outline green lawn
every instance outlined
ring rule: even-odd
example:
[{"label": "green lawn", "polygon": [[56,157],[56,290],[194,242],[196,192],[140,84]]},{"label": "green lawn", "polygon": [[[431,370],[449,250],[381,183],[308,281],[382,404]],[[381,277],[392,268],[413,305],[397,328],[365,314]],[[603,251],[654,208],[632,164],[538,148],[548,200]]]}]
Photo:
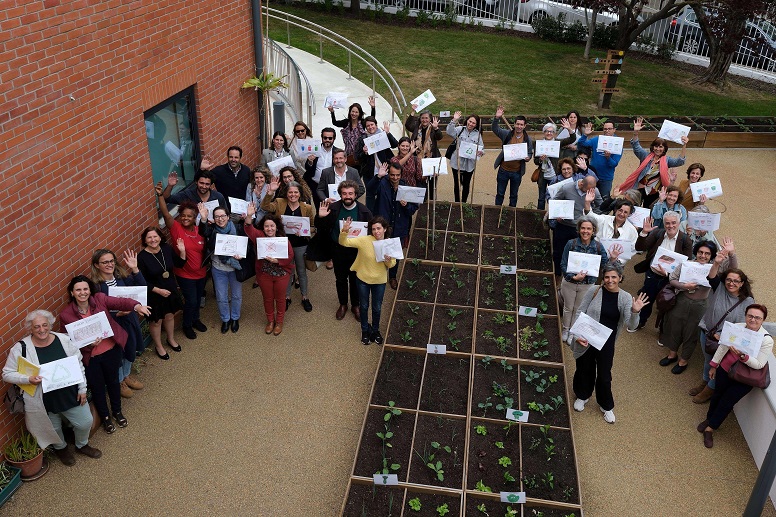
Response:
[{"label": "green lawn", "polygon": [[[497,33],[479,32],[450,28],[423,28],[360,20],[300,7],[276,5],[271,6],[318,23],[344,36],[373,54],[393,74],[408,101],[429,87],[438,99],[434,110],[459,110],[484,114],[492,113],[499,103],[503,103],[508,112],[540,115],[564,113],[571,109],[578,109],[585,115],[597,113],[598,85],[591,83],[597,65],[582,58],[583,46],[553,43],[515,36],[508,32]],[[613,96],[611,113],[625,115],[751,116],[770,115],[776,112],[776,95],[735,84],[724,92],[691,84],[692,75],[677,68],[627,56],[617,86],[623,91]],[[309,32],[291,27],[291,44],[318,56],[318,39]],[[347,70],[347,53],[334,45],[324,43],[324,59]],[[281,42],[287,42],[286,25],[272,18],[269,23],[269,36]],[[371,70],[353,58],[353,75],[367,84],[371,84]],[[594,51],[594,57],[602,57],[606,52]]]}]

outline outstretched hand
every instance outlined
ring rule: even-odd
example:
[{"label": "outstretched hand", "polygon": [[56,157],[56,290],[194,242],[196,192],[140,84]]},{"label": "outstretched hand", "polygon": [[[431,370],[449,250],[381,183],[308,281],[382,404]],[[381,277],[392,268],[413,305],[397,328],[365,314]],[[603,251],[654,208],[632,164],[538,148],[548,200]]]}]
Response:
[{"label": "outstretched hand", "polygon": [[586,137],[587,136],[591,135],[593,132],[593,128],[592,123],[588,122],[582,128],[583,133]]},{"label": "outstretched hand", "polygon": [[328,216],[330,212],[330,211],[329,207],[330,203],[328,199],[326,199],[320,202],[318,213],[319,217],[324,218]]},{"label": "outstretched hand", "polygon": [[637,117],[637,118],[634,122],[633,132],[639,132],[643,127],[643,121],[644,121],[643,117]]},{"label": "outstretched hand", "polygon": [[504,107],[501,105],[499,105],[496,110],[495,114],[495,118],[498,119],[499,119],[503,116],[504,112]]},{"label": "outstretched hand", "polygon": [[649,303],[649,299],[646,293],[641,292],[643,293],[639,293],[638,297],[634,297],[632,303],[632,312],[636,313],[640,312],[643,308],[645,306]]}]

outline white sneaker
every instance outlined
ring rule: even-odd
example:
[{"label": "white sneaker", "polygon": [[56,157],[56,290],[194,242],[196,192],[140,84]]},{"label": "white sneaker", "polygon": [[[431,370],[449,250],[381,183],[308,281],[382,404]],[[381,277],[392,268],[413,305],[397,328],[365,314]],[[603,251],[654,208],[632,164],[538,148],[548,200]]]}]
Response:
[{"label": "white sneaker", "polygon": [[605,410],[599,406],[599,408],[604,415],[604,420],[608,423],[612,424],[615,423],[615,416],[612,410]]},{"label": "white sneaker", "polygon": [[564,330],[562,333],[562,340],[564,343],[567,342],[569,335],[568,331]]},{"label": "white sneaker", "polygon": [[663,347],[665,346],[659,339],[657,342],[658,346]]},{"label": "white sneaker", "polygon": [[589,400],[590,399],[585,399],[585,400],[577,398],[574,403],[573,406],[575,411],[580,412],[584,410],[586,404]]}]

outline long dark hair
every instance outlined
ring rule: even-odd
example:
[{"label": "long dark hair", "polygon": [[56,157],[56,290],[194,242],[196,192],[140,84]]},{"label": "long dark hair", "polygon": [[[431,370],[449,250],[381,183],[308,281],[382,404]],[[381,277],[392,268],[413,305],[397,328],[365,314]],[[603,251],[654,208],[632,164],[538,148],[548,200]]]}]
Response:
[{"label": "long dark hair", "polygon": [[147,245],[145,241],[148,234],[152,231],[156,232],[160,239],[160,246],[166,242],[166,238],[159,227],[155,226],[150,226],[145,228],[141,234],[141,240],[140,244],[141,248],[145,248]]},{"label": "long dark hair", "polygon": [[464,126],[466,126],[470,118],[474,118],[476,122],[476,127],[475,129],[479,132],[481,132],[481,121],[479,116],[475,114],[471,114],[466,117],[464,122]]},{"label": "long dark hair", "polygon": [[752,284],[748,277],[741,269],[735,268],[729,268],[724,272],[722,276],[723,282],[727,278],[729,274],[733,273],[738,275],[742,279],[742,284],[739,289],[739,299],[744,299],[748,297],[753,297],[752,290],[751,286]]},{"label": "long dark hair", "polygon": [[287,153],[289,150],[288,141],[286,136],[283,132],[277,131],[273,133],[272,138],[272,143],[270,149],[274,149],[274,141],[275,137],[280,136],[283,138],[283,148]]},{"label": "long dark hair", "polygon": [[96,287],[94,283],[87,277],[83,275],[77,275],[71,279],[68,285],[67,291],[71,301],[76,301],[72,293],[74,286],[78,283],[85,282],[88,284],[90,291],[90,296],[94,296],[95,293],[98,292]]},{"label": "long dark hair", "polygon": [[280,237],[284,237],[286,236],[282,222],[280,217],[274,214],[268,213],[259,221],[259,227],[263,232],[264,225],[267,220],[270,220],[274,222],[276,226],[276,236]]}]

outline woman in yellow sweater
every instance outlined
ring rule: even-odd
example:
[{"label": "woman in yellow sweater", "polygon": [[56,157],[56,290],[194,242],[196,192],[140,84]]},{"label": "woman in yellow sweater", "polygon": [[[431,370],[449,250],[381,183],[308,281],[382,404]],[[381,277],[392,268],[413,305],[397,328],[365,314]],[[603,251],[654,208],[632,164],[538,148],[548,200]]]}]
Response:
[{"label": "woman in yellow sweater", "polygon": [[[366,346],[373,342],[380,345],[384,342],[379,329],[382,303],[388,276],[388,270],[395,265],[396,259],[386,255],[379,261],[376,256],[374,242],[385,239],[389,224],[387,220],[380,216],[375,216],[367,223],[367,235],[350,238],[348,236],[352,220],[348,218],[343,222],[343,226],[339,235],[339,244],[346,247],[352,247],[358,250],[357,256],[350,269],[356,273],[359,292],[362,335],[361,343]],[[372,298],[372,326],[368,322],[368,313],[370,294]]]}]

